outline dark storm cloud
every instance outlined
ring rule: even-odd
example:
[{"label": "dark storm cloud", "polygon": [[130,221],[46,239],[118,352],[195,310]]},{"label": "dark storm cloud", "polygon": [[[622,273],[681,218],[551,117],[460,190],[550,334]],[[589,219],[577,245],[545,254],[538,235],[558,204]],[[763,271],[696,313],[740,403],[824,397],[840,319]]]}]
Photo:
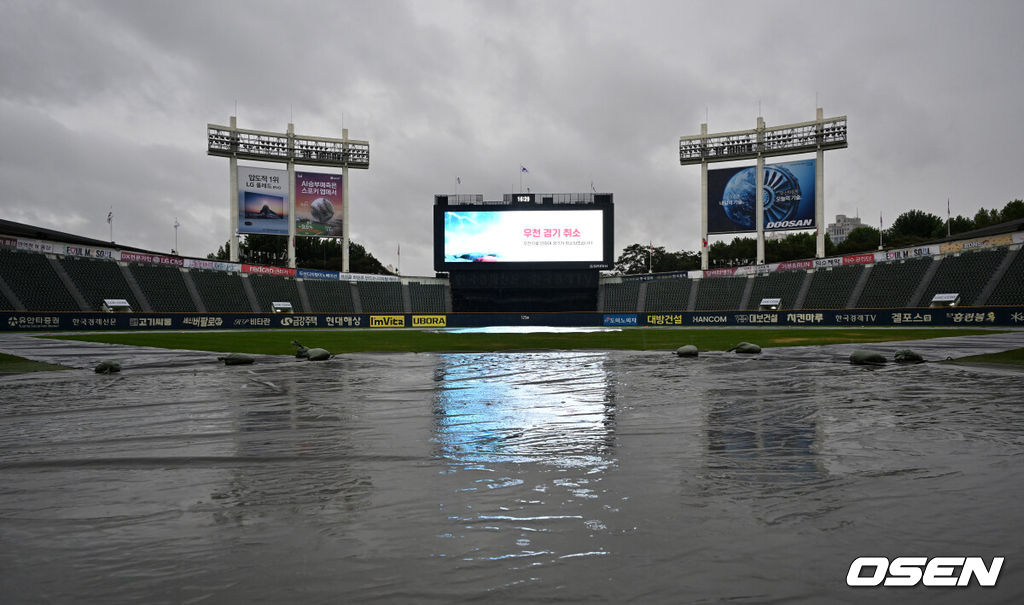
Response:
[{"label": "dark storm cloud", "polygon": [[613,191],[617,197],[617,247],[649,240],[676,250],[697,248],[699,169],[677,165],[678,136],[698,133],[706,118],[711,132],[753,128],[759,111],[770,126],[813,119],[816,100],[831,115],[849,116],[851,147],[826,156],[826,215],[859,213],[871,220],[918,206],[938,214],[948,195],[956,212],[966,214],[1022,196],[1016,106],[1024,88],[1018,75],[1024,47],[1015,29],[1024,19],[1019,3],[655,2],[122,2],[12,2],[5,3],[5,19],[0,25],[0,149],[3,217],[105,238],[107,208],[115,205],[115,237],[124,244],[167,250],[174,216],[181,216],[182,251],[201,257],[227,240],[227,165],[205,155],[205,123],[226,123],[235,110],[241,127],[282,131],[292,120],[298,133],[338,136],[343,126],[371,144],[371,170],[352,172],[351,235],[389,264],[402,244],[402,272],[430,274],[432,195],[456,189],[493,198],[519,188],[519,164],[530,167],[522,186],[542,191]]}]

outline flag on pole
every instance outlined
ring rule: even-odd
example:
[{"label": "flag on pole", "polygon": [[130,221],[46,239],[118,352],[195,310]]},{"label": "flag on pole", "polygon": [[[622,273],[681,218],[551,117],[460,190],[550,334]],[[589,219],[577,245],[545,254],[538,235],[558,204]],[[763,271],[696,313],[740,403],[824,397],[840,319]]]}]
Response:
[{"label": "flag on pole", "polygon": [[175,218],[174,227],[175,228],[181,227],[180,226],[180,224],[177,218]]},{"label": "flag on pole", "polygon": [[707,248],[708,246],[708,241],[706,238],[702,238],[702,247]]},{"label": "flag on pole", "polygon": [[457,177],[457,184],[461,184],[461,177]]},{"label": "flag on pole", "polygon": [[529,173],[528,169],[525,166],[521,165],[521,173]]},{"label": "flag on pole", "polygon": [[108,224],[112,224],[112,219],[113,215],[112,210],[108,212],[107,219]]}]

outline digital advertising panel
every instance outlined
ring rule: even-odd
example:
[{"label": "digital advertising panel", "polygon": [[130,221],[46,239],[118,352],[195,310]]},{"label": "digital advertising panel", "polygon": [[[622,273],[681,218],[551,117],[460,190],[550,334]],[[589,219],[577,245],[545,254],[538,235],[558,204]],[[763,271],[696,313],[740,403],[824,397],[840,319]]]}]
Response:
[{"label": "digital advertising panel", "polygon": [[238,206],[239,210],[238,225],[238,232],[245,234],[257,234],[288,235],[289,230],[288,213],[289,203],[287,170],[257,168],[249,166],[238,166]]},{"label": "digital advertising panel", "polygon": [[[764,231],[780,230],[815,229],[815,159],[769,164],[764,166]],[[726,168],[708,171],[708,234],[714,234],[755,232],[756,166]]]},{"label": "digital advertising panel", "polygon": [[296,171],[295,176],[296,182],[295,186],[296,200],[295,208],[296,220],[296,236],[339,237],[343,236],[342,175],[336,174],[301,172]]},{"label": "digital advertising panel", "polygon": [[564,206],[551,206],[532,208],[490,208],[478,206],[435,206],[435,268],[439,270],[523,268],[541,266],[552,268],[609,268],[612,263],[613,216],[611,206],[580,206],[570,209]]}]

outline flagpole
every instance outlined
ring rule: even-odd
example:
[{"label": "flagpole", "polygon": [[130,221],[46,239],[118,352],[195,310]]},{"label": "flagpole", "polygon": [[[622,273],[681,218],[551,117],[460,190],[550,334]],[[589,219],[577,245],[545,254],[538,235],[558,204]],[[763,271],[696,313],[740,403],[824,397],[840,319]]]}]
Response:
[{"label": "flagpole", "polygon": [[951,218],[950,203],[950,199],[948,196],[947,201],[947,239],[951,237]]}]

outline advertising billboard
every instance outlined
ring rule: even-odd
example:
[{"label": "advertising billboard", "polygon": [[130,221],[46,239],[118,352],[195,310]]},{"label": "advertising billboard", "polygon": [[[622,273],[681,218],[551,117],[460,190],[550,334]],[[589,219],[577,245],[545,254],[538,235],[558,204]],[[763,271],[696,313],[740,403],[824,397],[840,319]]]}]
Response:
[{"label": "advertising billboard", "polygon": [[[769,164],[764,166],[764,231],[815,228],[815,159]],[[755,232],[756,166],[726,168],[708,171],[708,234],[749,232]]]},{"label": "advertising billboard", "polygon": [[295,172],[296,202],[295,206],[296,236],[339,237],[343,236],[342,207],[342,175],[336,174],[301,172]]},{"label": "advertising billboard", "polygon": [[289,217],[288,183],[287,170],[268,169],[245,166],[238,166],[238,232],[245,234],[257,234],[288,235]]},{"label": "advertising billboard", "polygon": [[613,225],[612,206],[579,205],[574,207],[562,206],[489,208],[485,206],[435,206],[435,270],[526,268],[540,266],[551,268],[609,268],[612,264]]}]

